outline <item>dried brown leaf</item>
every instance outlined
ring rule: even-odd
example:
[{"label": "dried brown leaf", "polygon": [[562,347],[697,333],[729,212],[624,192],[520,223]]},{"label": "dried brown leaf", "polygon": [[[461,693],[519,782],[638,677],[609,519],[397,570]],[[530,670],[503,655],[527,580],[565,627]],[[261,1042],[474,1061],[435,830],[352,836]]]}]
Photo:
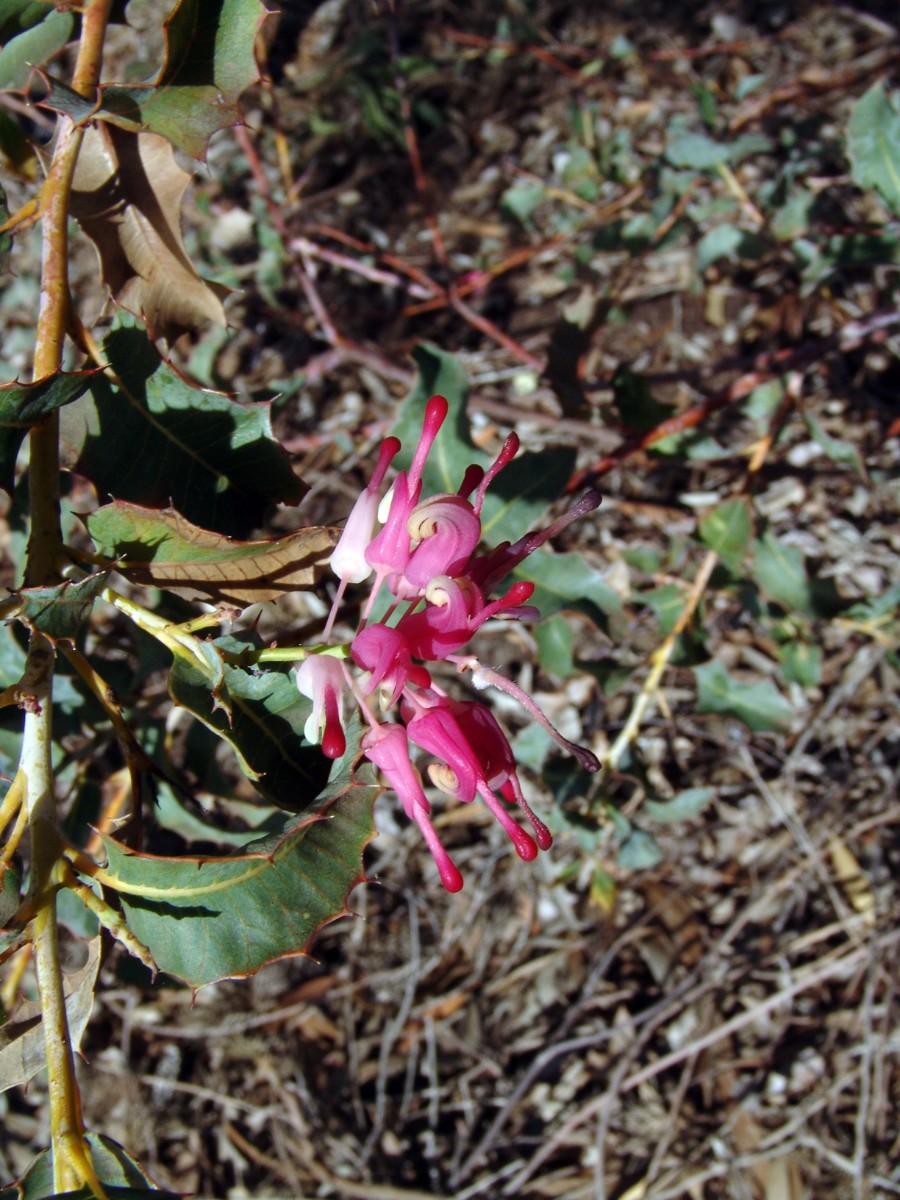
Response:
[{"label": "dried brown leaf", "polygon": [[187,254],[180,229],[181,202],[191,177],[176,164],[173,148],[167,139],[149,132],[135,133],[104,124],[86,127],[73,181],[72,212],[98,250],[104,280],[118,303],[145,320],[153,336],[171,339],[210,320],[224,326],[227,322],[221,300],[228,289],[200,278]]},{"label": "dried brown leaf", "polygon": [[165,588],[185,589],[215,603],[244,607],[314,586],[326,564],[340,531],[330,527],[308,527],[277,539],[249,542],[236,540],[196,526],[173,509],[157,510],[116,502],[93,513],[87,521],[90,534],[106,553],[119,560],[116,568],[132,580]]}]

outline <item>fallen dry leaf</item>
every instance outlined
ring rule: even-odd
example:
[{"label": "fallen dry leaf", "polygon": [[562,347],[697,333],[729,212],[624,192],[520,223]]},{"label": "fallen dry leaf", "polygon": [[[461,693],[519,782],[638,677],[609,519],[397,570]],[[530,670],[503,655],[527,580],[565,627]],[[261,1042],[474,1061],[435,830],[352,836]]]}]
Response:
[{"label": "fallen dry leaf", "polygon": [[153,336],[171,339],[208,321],[226,325],[222,299],[229,289],[200,278],[185,250],[180,228],[181,202],[191,177],[178,166],[169,140],[149,132],[134,133],[105,124],[86,127],[73,181],[71,211],[98,250],[104,280],[118,303],[145,320]]}]

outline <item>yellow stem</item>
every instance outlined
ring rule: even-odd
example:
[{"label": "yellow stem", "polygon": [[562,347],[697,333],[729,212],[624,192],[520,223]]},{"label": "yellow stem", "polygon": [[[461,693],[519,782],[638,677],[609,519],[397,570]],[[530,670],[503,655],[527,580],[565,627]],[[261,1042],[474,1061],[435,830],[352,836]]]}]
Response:
[{"label": "yellow stem", "polygon": [[0,834],[4,830],[11,820],[23,809],[24,795],[24,778],[20,770],[16,774],[0,807]]},{"label": "yellow stem", "polygon": [[671,658],[680,635],[691,621],[718,559],[718,555],[710,550],[706,554],[689,592],[683,609],[673,629],[652,656],[651,669],[632,708],[628,718],[620,733],[604,758],[602,764],[605,770],[615,770],[627,748],[637,736],[642,722],[657,692],[661,678]]},{"label": "yellow stem", "polygon": [[[56,909],[62,843],[54,795],[51,750],[54,647],[41,632],[32,633],[26,672],[32,699],[26,712],[21,762],[32,845],[32,875],[30,900],[34,913],[31,930],[47,1060],[54,1192],[59,1193],[89,1187],[96,1196],[104,1197],[86,1141],[65,1004]],[[45,378],[61,370],[66,330],[70,322],[68,223],[72,180],[84,131],[69,118],[61,116],[56,144],[41,196],[42,239],[40,299],[33,370],[35,380]],[[53,414],[32,429],[30,436],[29,486],[31,517],[25,577],[27,586],[40,586],[55,582],[63,549],[59,500],[59,415]],[[75,91],[90,97],[99,82],[104,40],[112,0],[87,0],[82,9],[82,29],[73,80]]]}]

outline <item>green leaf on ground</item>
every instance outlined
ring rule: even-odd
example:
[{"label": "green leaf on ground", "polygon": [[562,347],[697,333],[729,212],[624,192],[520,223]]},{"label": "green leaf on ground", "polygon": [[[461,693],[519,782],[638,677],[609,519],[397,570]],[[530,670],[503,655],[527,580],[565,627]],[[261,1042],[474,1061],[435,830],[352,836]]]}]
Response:
[{"label": "green leaf on ground", "polygon": [[310,811],[328,772],[328,764],[319,747],[306,742],[302,733],[310,711],[310,701],[300,694],[288,670],[246,668],[226,662],[223,651],[238,653],[254,643],[246,641],[226,637],[203,643],[211,661],[176,657],[170,677],[170,692],[173,700],[233,747],[244,772],[263,797],[280,808],[293,812]]},{"label": "green leaf on ground", "polygon": [[53,640],[74,640],[88,616],[99,593],[107,583],[109,571],[100,571],[78,582],[66,581],[58,585],[45,587],[22,589],[18,594],[22,601],[20,619],[31,628],[40,630]]},{"label": "green leaf on ground", "polygon": [[731,676],[721,662],[715,660],[693,669],[698,688],[697,712],[702,713],[716,713],[737,718],[753,731],[787,731],[793,723],[795,714],[793,706],[783,697],[768,679],[751,682]]},{"label": "green leaf on ground", "polygon": [[372,811],[379,790],[367,768],[365,778],[354,777],[350,768],[358,749],[336,764],[335,778],[318,799],[317,813],[287,820],[276,834],[249,844],[241,853],[221,858],[165,858],[134,854],[112,839],[104,838],[110,861],[103,881],[118,892],[129,929],[151,952],[160,969],[196,988],[220,979],[251,975],[269,961],[305,953],[320,927],[347,913],[349,891],[363,878],[362,852],[374,834]]},{"label": "green leaf on ground", "polygon": [[646,800],[644,807],[645,813],[654,820],[665,823],[689,820],[697,816],[710,804],[715,794],[714,789],[710,787],[698,787],[683,790],[670,800],[666,801]]},{"label": "green leaf on ground", "polygon": [[896,101],[897,93],[888,94],[883,80],[879,80],[854,105],[849,121],[847,142],[853,180],[862,188],[875,187],[895,215],[900,216],[900,116]]},{"label": "green leaf on ground", "polygon": [[613,380],[614,403],[623,427],[630,432],[641,433],[650,431],[672,416],[676,410],[672,405],[660,403],[653,396],[647,381],[639,375],[624,367],[619,367],[615,373]]},{"label": "green leaf on ground", "polygon": [[728,143],[717,142],[705,133],[682,131],[676,133],[670,138],[665,151],[665,158],[672,166],[696,170],[714,170],[727,164],[735,164],[750,156],[771,150],[771,142],[765,136],[754,134],[743,135]]},{"label": "green leaf on ground", "polygon": [[665,637],[672,632],[685,606],[687,592],[685,588],[675,583],[669,583],[661,586],[647,593],[642,593],[635,598],[637,602],[645,604],[652,610],[656,617],[661,635]]},{"label": "green leaf on ground", "polygon": [[821,681],[822,667],[822,649],[819,645],[799,640],[787,642],[780,650],[780,657],[783,677],[788,681],[797,683],[804,688],[817,687]]},{"label": "green leaf on ground", "polygon": [[621,844],[617,857],[618,866],[628,870],[640,870],[649,869],[659,864],[663,858],[662,852],[655,838],[649,833],[639,828],[632,828]]},{"label": "green leaf on ground", "polygon": [[[90,114],[132,132],[147,130],[158,134],[198,159],[204,158],[210,137],[219,130],[240,123],[239,96],[260,77],[254,53],[255,36],[267,14],[261,0],[180,0],[165,22],[166,60],[155,83],[133,86],[110,84],[101,87],[99,101]],[[76,121],[86,119],[82,104],[71,91],[54,81],[44,105],[69,114]]]},{"label": "green leaf on ground", "polygon": [[338,530],[321,527],[302,529],[279,539],[249,542],[237,541],[194,525],[174,510],[159,510],[118,502],[102,507],[86,518],[87,529],[102,554],[117,560],[115,569],[134,581],[163,588],[188,589],[191,593],[220,604],[231,604],[240,608],[313,587],[321,576],[337,539]]},{"label": "green leaf on ground", "polygon": [[542,617],[548,617],[565,610],[584,612],[600,627],[614,636],[621,632],[624,619],[621,600],[618,595],[606,582],[601,573],[587,563],[579,552],[556,554],[540,548],[527,558],[512,573],[513,578],[528,580],[535,584],[534,594],[528,602],[538,607]]},{"label": "green leaf on ground", "polygon": [[60,371],[31,383],[16,382],[0,385],[0,486],[11,495],[14,487],[16,459],[23,440],[31,428],[55,411],[71,403],[83,395],[96,375],[95,371],[68,373]]},{"label": "green leaf on ground", "polygon": [[63,436],[69,447],[69,466],[88,477],[102,496],[109,494],[131,503],[161,508],[174,507],[196,526],[242,538],[260,524],[268,507],[276,503],[297,504],[307,490],[291,468],[288,456],[272,435],[269,404],[244,404],[220,393],[202,389],[189,382],[160,357],[144,331],[128,314],[121,314],[103,345],[114,379],[99,374],[91,381],[90,394],[64,409]]},{"label": "green leaf on ground", "polygon": [[574,448],[563,447],[540,452],[522,454],[506,466],[492,482],[485,496],[482,512],[482,534],[486,545],[493,546],[504,540],[514,542],[535,527],[545,523],[549,508],[562,494],[574,470],[576,457]]},{"label": "green leaf on ground", "polygon": [[798,611],[812,617],[832,615],[840,607],[833,581],[829,579],[816,579],[810,576],[806,564],[806,557],[800,549],[789,545],[766,532],[754,544],[753,561],[751,576],[766,596],[789,611]]},{"label": "green leaf on ground", "polygon": [[736,262],[760,259],[767,249],[767,242],[755,233],[735,226],[722,224],[707,231],[696,245],[696,270],[702,271],[721,258],[729,262]]},{"label": "green leaf on ground", "polygon": [[803,418],[810,434],[819,445],[826,456],[833,462],[849,466],[861,476],[866,479],[866,469],[861,455],[857,447],[851,443],[843,440],[831,437],[812,414],[804,411]]},{"label": "green leaf on ground", "polygon": [[752,519],[748,501],[736,496],[717,505],[703,516],[699,523],[698,532],[702,543],[716,553],[732,574],[739,575],[748,549],[752,532]]},{"label": "green leaf on ground", "polygon": [[563,678],[571,676],[577,669],[573,660],[574,636],[571,626],[562,616],[558,615],[539,623],[534,631],[538,649],[538,659],[542,669]]}]

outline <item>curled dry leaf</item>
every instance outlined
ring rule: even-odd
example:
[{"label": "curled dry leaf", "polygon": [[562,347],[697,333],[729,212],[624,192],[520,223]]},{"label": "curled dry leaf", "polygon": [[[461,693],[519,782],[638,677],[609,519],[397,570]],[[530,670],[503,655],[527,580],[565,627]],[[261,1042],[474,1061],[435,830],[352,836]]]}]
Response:
[{"label": "curled dry leaf", "polygon": [[[0,1032],[0,1092],[26,1083],[46,1065],[46,1058],[41,1005],[39,1001],[28,1001],[18,1006]],[[72,1046],[77,1050],[93,1008],[95,986],[101,959],[101,941],[98,936],[89,944],[87,961],[81,969],[64,978],[65,1005]]]},{"label": "curled dry leaf", "polygon": [[340,532],[330,527],[307,527],[278,539],[252,542],[239,541],[196,526],[173,509],[156,510],[119,502],[103,507],[87,518],[88,531],[104,552],[121,560],[116,568],[130,579],[164,588],[185,589],[215,603],[235,605],[240,608],[314,586],[323,571]]},{"label": "curled dry leaf", "polygon": [[118,303],[145,320],[153,335],[169,340],[210,320],[224,326],[226,322],[222,299],[229,289],[200,278],[185,250],[180,228],[181,203],[190,178],[176,163],[172,145],[164,137],[148,132],[134,133],[105,124],[86,127],[73,181],[72,212],[98,250],[104,280]]}]

